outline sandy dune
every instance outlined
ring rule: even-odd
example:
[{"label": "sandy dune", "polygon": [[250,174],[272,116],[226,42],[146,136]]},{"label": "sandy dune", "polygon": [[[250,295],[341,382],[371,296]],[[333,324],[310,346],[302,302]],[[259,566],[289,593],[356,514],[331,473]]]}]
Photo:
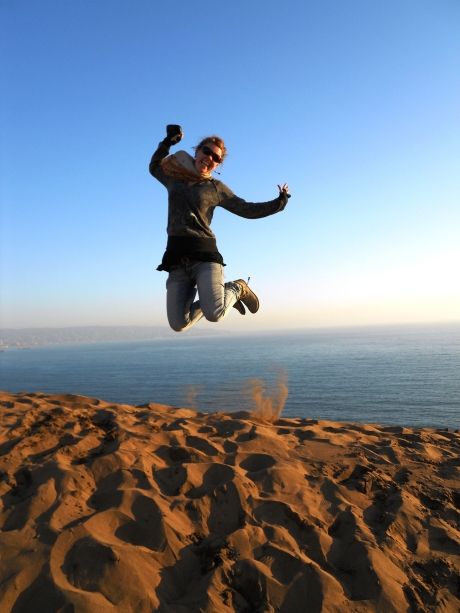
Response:
[{"label": "sandy dune", "polygon": [[139,406],[118,405],[80,396],[1,393],[0,401],[0,611],[46,612],[166,612],[177,613],[264,612],[459,611],[460,602],[460,436],[458,432],[281,418],[273,423],[248,412],[206,414],[154,404]]}]

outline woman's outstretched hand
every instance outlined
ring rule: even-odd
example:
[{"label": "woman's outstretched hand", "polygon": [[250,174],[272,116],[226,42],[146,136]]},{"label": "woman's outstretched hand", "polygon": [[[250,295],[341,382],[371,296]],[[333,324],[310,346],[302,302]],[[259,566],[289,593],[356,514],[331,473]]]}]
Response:
[{"label": "woman's outstretched hand", "polygon": [[172,124],[166,125],[167,138],[172,146],[173,145],[181,141],[183,137],[183,133],[182,129],[180,125]]},{"label": "woman's outstretched hand", "polygon": [[278,187],[280,194],[285,194],[289,199],[291,195],[289,192],[289,187],[287,183],[282,184],[284,185],[278,185]]}]

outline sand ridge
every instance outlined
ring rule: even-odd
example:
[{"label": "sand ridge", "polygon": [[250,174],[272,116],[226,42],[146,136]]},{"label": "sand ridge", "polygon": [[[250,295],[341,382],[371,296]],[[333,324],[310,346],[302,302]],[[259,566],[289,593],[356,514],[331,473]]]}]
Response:
[{"label": "sand ridge", "polygon": [[3,392],[0,397],[0,611],[151,612],[182,613],[337,611],[459,611],[460,605],[460,432],[299,419],[278,418],[273,422],[249,412],[203,414],[194,410],[154,404],[131,406],[73,395],[13,394]]}]

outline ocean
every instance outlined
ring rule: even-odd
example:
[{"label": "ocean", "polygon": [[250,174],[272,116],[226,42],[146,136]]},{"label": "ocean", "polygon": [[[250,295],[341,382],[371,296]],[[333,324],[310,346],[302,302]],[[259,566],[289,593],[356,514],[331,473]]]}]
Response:
[{"label": "ocean", "polygon": [[111,402],[134,404],[155,403],[191,407],[203,412],[246,410],[254,408],[253,390],[263,385],[265,397],[276,397],[281,386],[287,385],[288,394],[282,416],[422,427],[426,426],[460,428],[460,324],[444,325],[315,330],[246,336],[198,337],[178,335],[166,340],[47,346],[27,349],[8,349],[0,354],[0,389],[13,392],[69,393],[95,397]]}]

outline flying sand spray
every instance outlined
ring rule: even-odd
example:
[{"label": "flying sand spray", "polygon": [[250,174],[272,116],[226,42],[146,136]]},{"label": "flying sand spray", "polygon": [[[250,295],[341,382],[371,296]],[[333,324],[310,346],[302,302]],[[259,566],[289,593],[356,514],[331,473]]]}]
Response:
[{"label": "flying sand spray", "polygon": [[275,388],[267,391],[265,383],[259,379],[254,379],[249,382],[249,391],[255,406],[253,410],[253,415],[258,418],[267,421],[273,422],[279,419],[288,396],[287,374],[281,371],[278,376]]},{"label": "flying sand spray", "polygon": [[[283,370],[279,370],[275,386],[267,386],[266,382],[260,379],[256,378],[249,380],[242,388],[248,404],[245,406],[241,406],[241,400],[231,402],[233,409],[241,409],[250,411],[255,418],[271,422],[276,421],[280,416],[284,408],[288,395],[287,373]],[[186,388],[184,401],[184,405],[195,410],[199,410],[197,401],[199,394],[203,392],[203,387],[198,385],[191,385]],[[219,400],[216,404],[222,407],[222,405],[229,404],[229,397]]]}]

